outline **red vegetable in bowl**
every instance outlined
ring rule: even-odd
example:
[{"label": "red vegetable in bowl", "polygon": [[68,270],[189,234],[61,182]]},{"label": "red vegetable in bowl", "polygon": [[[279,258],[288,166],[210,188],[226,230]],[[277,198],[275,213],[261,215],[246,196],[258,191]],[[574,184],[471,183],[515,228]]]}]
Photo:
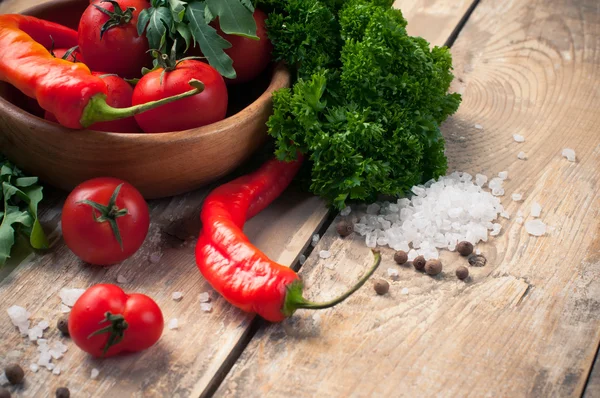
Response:
[{"label": "red vegetable in bowl", "polygon": [[151,56],[148,52],[149,48],[148,41],[145,36],[139,36],[136,28],[139,12],[151,6],[147,0],[96,0],[91,2],[81,17],[78,30],[80,50],[86,60],[86,64],[94,71],[104,71],[108,73],[114,73],[126,78],[140,77],[142,68],[151,65]]},{"label": "red vegetable in bowl", "polygon": [[66,244],[76,255],[84,261],[96,265],[110,265],[118,263],[133,255],[140,247],[144,241],[149,228],[149,212],[147,203],[137,189],[125,181],[114,178],[96,178],[87,181],[76,187],[68,196],[63,207],[61,219],[63,237]]},{"label": "red vegetable in bowl", "polygon": [[[115,108],[124,108],[132,106],[133,87],[123,79],[113,74],[108,74],[97,72],[92,72],[93,75],[101,78],[106,82],[107,88],[107,104]],[[91,130],[110,132],[131,133],[140,133],[141,131],[134,117],[132,116],[127,118],[112,121],[96,123],[88,127]],[[50,113],[46,111],[44,117],[49,121],[57,122],[56,117]]]},{"label": "red vegetable in bowl", "polygon": [[159,101],[122,109],[113,108],[106,103],[107,87],[105,82],[98,77],[92,75],[90,69],[82,63],[72,63],[52,56],[48,50],[52,45],[52,39],[57,47],[71,47],[75,45],[76,32],[63,26],[36,18],[14,14],[5,14],[0,16],[0,81],[5,81],[14,86],[27,96],[34,98],[43,109],[54,114],[61,125],[75,129],[85,128],[97,122],[116,120],[132,116],[167,103],[198,94],[202,91],[202,85],[197,81],[188,82],[193,89],[182,94]]},{"label": "red vegetable in bowl", "polygon": [[245,221],[257,214],[266,207],[284,191],[299,169],[302,161],[284,162],[272,159],[254,173],[241,177],[219,187],[210,193],[204,202],[201,214],[202,230],[195,249],[197,266],[208,282],[231,304],[247,312],[256,313],[268,321],[279,322],[290,316],[298,309],[321,309],[331,307],[343,301],[362,286],[378,267],[382,257],[378,252],[374,252],[375,262],[373,266],[359,281],[353,288],[334,300],[324,303],[313,303],[302,297],[303,285],[298,275],[291,269],[274,262],[249,242],[243,231]]},{"label": "red vegetable in bowl", "polygon": [[126,294],[120,287],[110,284],[97,284],[86,290],[75,303],[70,313],[68,324],[69,334],[74,343],[84,351],[96,357],[110,357],[121,353],[141,351],[150,347],[158,341],[164,329],[164,319],[161,310],[154,300],[144,294]]},{"label": "red vegetable in bowl", "polygon": [[189,86],[188,82],[193,79],[201,81],[205,87],[202,93],[135,116],[136,121],[144,132],[151,133],[186,130],[214,123],[225,118],[228,104],[228,93],[223,77],[212,67],[205,63],[190,59],[181,60],[177,62],[163,55],[160,61],[164,66],[143,76],[135,86],[133,96],[133,105],[135,105],[158,100],[185,92]]}]

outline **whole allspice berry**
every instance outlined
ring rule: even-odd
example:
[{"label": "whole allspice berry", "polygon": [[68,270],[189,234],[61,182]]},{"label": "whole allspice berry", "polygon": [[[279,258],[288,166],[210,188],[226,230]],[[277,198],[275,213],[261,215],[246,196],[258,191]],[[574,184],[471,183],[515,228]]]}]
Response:
[{"label": "whole allspice berry", "polygon": [[23,381],[24,377],[24,372],[22,368],[17,364],[9,364],[5,369],[5,375],[8,381],[12,384],[19,384]]},{"label": "whole allspice berry", "polygon": [[382,295],[386,294],[389,290],[389,284],[386,280],[382,279],[380,279],[376,281],[374,285],[374,289],[378,295]]},{"label": "whole allspice berry", "polygon": [[413,265],[415,269],[419,271],[423,271],[425,270],[425,266],[427,261],[425,260],[424,256],[417,256],[413,261]]},{"label": "whole allspice berry", "polygon": [[405,264],[408,260],[408,256],[406,252],[401,250],[398,251],[394,253],[394,260],[397,264],[401,265]]},{"label": "whole allspice berry", "polygon": [[55,393],[56,398],[70,398],[70,392],[68,388],[64,387],[58,387]]},{"label": "whole allspice berry", "polygon": [[68,316],[62,316],[57,322],[57,329],[61,332],[63,336],[69,336],[68,323]]},{"label": "whole allspice berry", "polygon": [[442,262],[436,259],[432,259],[432,260],[427,261],[425,265],[425,272],[429,275],[434,276],[439,274],[442,270]]},{"label": "whole allspice berry", "polygon": [[11,394],[9,390],[3,387],[0,387],[0,398],[11,398]]},{"label": "whole allspice berry", "polygon": [[470,242],[466,241],[462,241],[457,245],[456,249],[460,255],[464,256],[468,256],[473,253],[473,244]]},{"label": "whole allspice berry", "polygon": [[336,230],[339,235],[343,237],[345,237],[349,235],[354,232],[354,228],[353,224],[345,220],[341,220],[336,226]]},{"label": "whole allspice berry", "polygon": [[457,278],[461,280],[465,280],[469,275],[469,271],[467,267],[463,266],[459,266],[456,270],[456,274]]}]

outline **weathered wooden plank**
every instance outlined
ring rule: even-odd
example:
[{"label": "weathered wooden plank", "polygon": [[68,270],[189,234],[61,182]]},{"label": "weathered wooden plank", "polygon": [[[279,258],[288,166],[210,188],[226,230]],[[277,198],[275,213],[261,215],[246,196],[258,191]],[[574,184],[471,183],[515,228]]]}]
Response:
[{"label": "weathered wooden plank", "polygon": [[[444,273],[436,279],[393,264],[390,251],[384,251],[385,260],[377,274],[384,277],[389,266],[399,270],[400,280],[392,283],[389,295],[377,296],[371,288],[358,291],[351,299],[336,308],[315,313],[300,312],[288,321],[259,330],[215,395],[252,397],[301,395],[325,397],[408,396],[581,396],[600,338],[600,193],[597,174],[600,169],[600,137],[598,133],[600,97],[596,82],[600,81],[600,11],[596,0],[481,0],[453,47],[457,79],[453,88],[465,95],[460,111],[444,126],[451,169],[491,175],[508,169],[504,202],[513,219],[502,221],[504,232],[480,248],[489,260],[484,268],[471,268],[472,280],[466,284],[455,279],[454,270],[466,261],[453,253],[443,253]],[[313,300],[325,300],[345,290],[371,261],[362,236],[339,239],[331,227],[315,251],[328,248],[334,255],[326,261],[312,255],[300,271]],[[533,200],[543,205],[542,218],[550,227],[544,237],[531,237],[514,219],[519,208],[528,218]],[[578,161],[572,164],[560,156],[564,147],[576,149]],[[519,145],[512,140],[513,133],[524,134],[526,142]],[[524,193],[524,202],[511,202],[511,193]],[[527,161],[516,161],[519,150],[528,153]]]},{"label": "weathered wooden plank", "polygon": [[584,390],[583,398],[592,398],[600,396],[600,368],[599,357],[597,353],[596,359]]}]

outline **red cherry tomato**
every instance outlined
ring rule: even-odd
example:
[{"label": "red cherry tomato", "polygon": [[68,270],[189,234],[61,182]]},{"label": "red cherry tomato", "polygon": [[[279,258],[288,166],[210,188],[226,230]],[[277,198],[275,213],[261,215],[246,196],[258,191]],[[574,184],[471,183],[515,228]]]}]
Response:
[{"label": "red cherry tomato", "polygon": [[[78,30],[79,36],[79,48],[85,59],[88,66],[93,70],[114,73],[126,78],[140,77],[142,68],[151,65],[151,55],[147,53],[149,47],[148,41],[145,36],[138,36],[137,29],[137,22],[139,13],[150,6],[149,2],[145,0],[116,0],[123,12],[129,7],[135,8],[129,21],[123,24],[110,27],[106,24],[112,18],[96,8],[96,6],[114,12],[115,8],[111,2],[96,0],[88,6],[81,17]],[[102,27],[108,27],[104,32],[101,38]]]},{"label": "red cherry tomato", "polygon": [[[115,75],[109,75],[99,72],[92,72],[93,75],[101,77],[106,82],[108,91],[107,100],[107,104],[116,108],[123,108],[130,107],[132,103],[133,90],[132,86],[123,79]],[[105,122],[99,122],[94,124],[89,127],[90,130],[109,132],[130,133],[138,133],[142,132],[133,116],[128,118]],[[47,111],[45,111],[44,119],[58,123],[58,121],[54,115]]]},{"label": "red cherry tomato", "polygon": [[86,290],[75,303],[69,315],[68,327],[70,336],[74,343],[82,350],[96,357],[110,357],[121,353],[141,351],[150,347],[158,341],[164,329],[164,319],[160,307],[149,297],[142,294],[126,294],[120,287],[110,284],[97,284]]},{"label": "red cherry tomato", "polygon": [[[78,49],[76,49],[65,59],[71,62],[78,62],[85,63],[84,59],[81,53]],[[59,58],[63,59],[65,55],[71,49],[64,48],[60,48],[58,49],[54,49],[53,51],[55,58]]]},{"label": "red cherry tomato", "polygon": [[192,89],[188,82],[193,78],[204,82],[204,91],[199,94],[173,102],[145,112],[135,115],[135,119],[144,132],[151,133],[186,130],[210,124],[224,119],[227,111],[228,97],[227,89],[222,76],[213,68],[209,65],[195,60],[186,60],[178,63],[174,70],[165,72],[160,68],[143,76],[135,86],[133,96],[133,106],[184,93]]},{"label": "red cherry tomato", "polygon": [[114,178],[103,177],[89,180],[79,185],[69,194],[63,207],[61,220],[63,237],[67,246],[83,261],[96,265],[110,265],[118,263],[133,255],[141,246],[148,232],[150,220],[148,206],[141,194],[130,184],[122,180]]},{"label": "red cherry tomato", "polygon": [[218,26],[217,30],[219,34],[231,43],[232,47],[224,51],[233,61],[233,66],[238,76],[234,79],[227,79],[227,82],[236,83],[240,83],[249,81],[255,78],[266,69],[272,59],[273,46],[268,37],[265,21],[268,16],[262,11],[256,8],[253,15],[257,25],[257,35],[261,40],[255,40],[241,36],[225,34]]}]

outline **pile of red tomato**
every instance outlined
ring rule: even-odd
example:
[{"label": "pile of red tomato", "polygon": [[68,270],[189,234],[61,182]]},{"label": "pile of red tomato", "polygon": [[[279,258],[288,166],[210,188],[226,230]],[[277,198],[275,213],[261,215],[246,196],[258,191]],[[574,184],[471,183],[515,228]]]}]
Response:
[{"label": "pile of red tomato", "polygon": [[[94,74],[105,80],[108,88],[108,104],[119,109],[158,100],[192,90],[188,82],[192,79],[200,80],[204,85],[204,91],[199,94],[164,105],[129,118],[108,122],[96,123],[89,128],[100,131],[131,133],[139,132],[152,133],[186,130],[214,123],[225,118],[228,104],[227,85],[251,81],[264,71],[271,60],[272,45],[267,36],[265,22],[267,14],[257,9],[254,13],[259,41],[240,36],[224,34],[216,24],[212,24],[220,35],[233,45],[225,51],[232,60],[238,77],[233,80],[224,79],[210,64],[195,59],[179,62],[164,73],[163,67],[156,69],[142,76],[142,68],[152,68],[152,57],[146,37],[138,35],[137,26],[139,12],[151,6],[147,0],[115,0],[121,9],[134,8],[130,21],[106,29],[105,25],[110,18],[101,8],[111,13],[115,11],[114,1],[92,0],[80,19],[78,30],[78,48],[67,56],[68,61],[85,63]],[[54,49],[54,56],[62,58],[69,49]],[[196,47],[189,49],[187,56],[201,56]],[[46,113],[45,118],[52,121],[57,121],[52,114]],[[125,79],[139,79],[134,87]]]}]

